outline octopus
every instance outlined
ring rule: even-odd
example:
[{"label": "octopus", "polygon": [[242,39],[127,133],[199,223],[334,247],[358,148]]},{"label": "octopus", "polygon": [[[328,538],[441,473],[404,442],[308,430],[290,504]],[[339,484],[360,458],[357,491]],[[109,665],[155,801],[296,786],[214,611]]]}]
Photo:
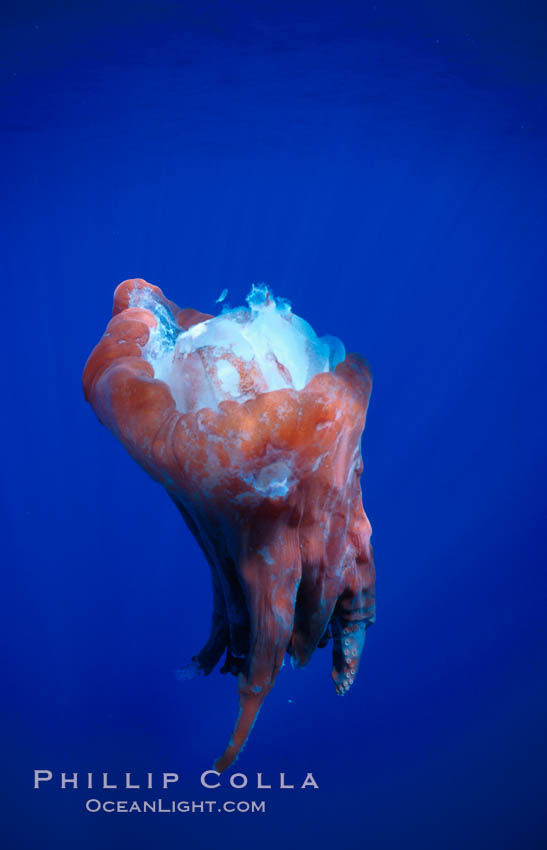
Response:
[{"label": "octopus", "polygon": [[363,469],[361,444],[371,389],[371,373],[365,360],[359,354],[346,354],[341,342],[332,337],[318,338],[312,328],[264,285],[252,286],[247,308],[224,309],[217,317],[171,303],[159,288],[139,279],[121,282],[114,294],[113,316],[88,360],[83,375],[83,390],[95,413],[145,471],[163,486],[196,540],[211,571],[213,607],[209,637],[203,647],[180,672],[181,677],[211,673],[223,658],[221,672],[237,676],[240,709],[227,748],[213,765],[220,774],[239,756],[287,654],[295,667],[305,667],[316,648],[332,645],[332,678],[336,695],[345,695],[355,680],[364,646],[366,629],[375,621],[375,577],[370,524],[363,507],[360,482]]}]

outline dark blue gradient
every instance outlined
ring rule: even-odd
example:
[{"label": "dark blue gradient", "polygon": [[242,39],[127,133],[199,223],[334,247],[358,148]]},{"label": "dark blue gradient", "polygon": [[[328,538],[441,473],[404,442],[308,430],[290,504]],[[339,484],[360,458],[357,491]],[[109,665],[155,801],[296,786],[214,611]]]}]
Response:
[{"label": "dark blue gradient", "polygon": [[[4,848],[114,848],[314,848],[456,850],[525,850],[546,847],[546,575],[545,492],[547,25],[544,5],[512,2],[237,2],[99,2],[13,3],[6,13],[1,57],[4,183],[2,341],[2,500],[5,609],[2,620],[5,657],[2,700]],[[203,557],[164,492],[147,478],[84,403],[80,383],[85,360],[105,328],[116,283],[136,275],[157,284],[178,303],[211,312],[224,286],[231,304],[241,303],[252,282],[264,280],[321,334],[332,333],[370,360],[375,380],[364,444],[364,502],[373,526],[377,571],[377,623],[369,634],[358,680],[345,699],[334,697],[328,650],[318,651],[308,669],[283,669],[236,769],[299,782],[312,770],[320,790],[204,792],[197,780],[225,746],[236,715],[236,680],[218,675],[180,683],[172,673],[205,642],[211,607],[210,579]],[[169,799],[267,799],[266,814],[87,814],[87,797],[113,798],[113,793],[31,788],[34,768],[73,772],[178,771],[182,780],[175,790],[144,795]]]}]

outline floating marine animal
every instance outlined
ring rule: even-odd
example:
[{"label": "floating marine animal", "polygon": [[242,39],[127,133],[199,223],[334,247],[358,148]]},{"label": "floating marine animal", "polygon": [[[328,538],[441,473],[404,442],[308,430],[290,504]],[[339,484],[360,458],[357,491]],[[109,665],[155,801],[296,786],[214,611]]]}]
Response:
[{"label": "floating marine animal", "polygon": [[370,539],[371,527],[362,505],[360,479],[363,468],[360,447],[372,381],[365,359],[346,353],[341,342],[331,337],[318,338],[310,326],[264,286],[252,287],[247,308],[225,309],[218,317],[175,306],[158,288],[138,279],[122,282],[114,294],[113,317],[87,363],[83,377],[84,394],[98,416],[150,476],[163,485],[198,542],[209,565],[213,582],[214,604],[209,640],[181,674],[210,673],[224,655],[223,671],[237,675],[240,709],[231,740],[214,766],[220,773],[231,765],[245,743],[264,700],[273,685],[287,652],[296,666],[306,665],[315,649],[333,641],[332,677],[337,695],[345,695],[356,677],[368,625],[375,621],[375,573]]}]

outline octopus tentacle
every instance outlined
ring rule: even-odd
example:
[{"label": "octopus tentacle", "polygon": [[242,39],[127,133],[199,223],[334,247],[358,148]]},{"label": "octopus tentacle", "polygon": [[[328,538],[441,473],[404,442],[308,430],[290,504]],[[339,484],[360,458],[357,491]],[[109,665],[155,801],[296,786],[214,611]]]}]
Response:
[{"label": "octopus tentacle", "polygon": [[239,568],[246,594],[250,618],[250,646],[247,667],[238,680],[240,710],[229,745],[214,766],[221,772],[231,765],[244,745],[266,696],[269,692],[282,665],[293,627],[296,596],[301,574],[301,567],[297,534],[283,529],[278,523],[261,522],[257,520],[251,529],[243,537]]}]

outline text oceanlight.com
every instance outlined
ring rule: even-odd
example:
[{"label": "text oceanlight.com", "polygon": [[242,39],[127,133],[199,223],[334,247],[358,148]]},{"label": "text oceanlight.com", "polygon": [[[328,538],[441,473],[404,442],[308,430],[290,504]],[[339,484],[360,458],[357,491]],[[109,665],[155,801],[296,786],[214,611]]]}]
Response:
[{"label": "text oceanlight.com", "polygon": [[266,801],[225,801],[221,802],[213,801],[166,801],[162,799],[138,801],[111,800],[103,801],[96,799],[90,799],[86,801],[85,807],[88,812],[125,813],[158,813],[162,814],[175,813],[264,813],[266,809]]}]

